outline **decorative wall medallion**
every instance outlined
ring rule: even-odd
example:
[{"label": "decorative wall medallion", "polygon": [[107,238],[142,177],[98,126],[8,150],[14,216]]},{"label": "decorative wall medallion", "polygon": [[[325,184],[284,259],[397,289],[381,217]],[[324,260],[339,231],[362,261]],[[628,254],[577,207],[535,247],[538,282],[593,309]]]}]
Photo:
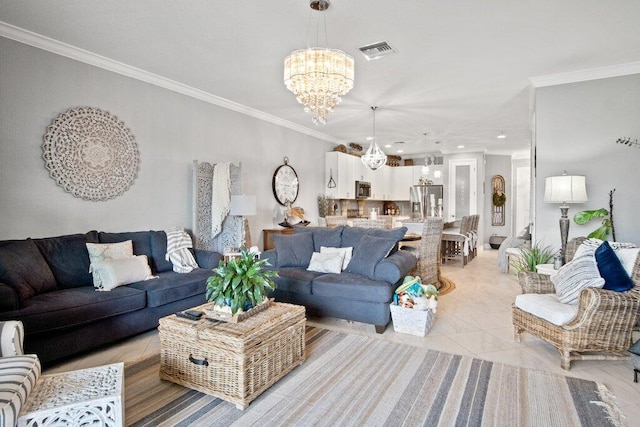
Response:
[{"label": "decorative wall medallion", "polygon": [[44,137],[43,150],[43,158],[52,178],[66,191],[84,200],[100,201],[114,198],[124,193],[133,183],[138,173],[140,161],[137,144],[130,130],[115,116],[105,111],[90,107],[79,107],[70,109],[56,117],[48,128]]}]

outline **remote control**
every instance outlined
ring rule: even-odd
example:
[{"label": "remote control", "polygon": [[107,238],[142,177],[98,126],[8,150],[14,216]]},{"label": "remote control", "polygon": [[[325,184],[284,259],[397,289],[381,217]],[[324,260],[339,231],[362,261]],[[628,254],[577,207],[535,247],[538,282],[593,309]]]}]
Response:
[{"label": "remote control", "polygon": [[199,320],[199,317],[193,316],[188,314],[184,312],[177,312],[176,315],[178,317],[190,320],[195,321]]},{"label": "remote control", "polygon": [[190,309],[189,310],[185,310],[184,313],[194,317],[200,318],[204,313],[201,311]]}]

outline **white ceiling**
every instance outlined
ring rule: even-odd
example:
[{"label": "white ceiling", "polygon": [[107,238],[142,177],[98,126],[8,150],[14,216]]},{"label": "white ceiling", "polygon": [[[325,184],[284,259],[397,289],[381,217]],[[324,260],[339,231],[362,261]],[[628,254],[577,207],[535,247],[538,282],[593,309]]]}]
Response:
[{"label": "white ceiling", "polygon": [[[465,150],[504,154],[527,151],[530,140],[530,78],[640,62],[640,0],[453,0],[334,0],[325,15],[329,46],[349,53],[355,60],[355,86],[324,125],[315,126],[282,82],[284,57],[292,51],[306,47],[307,30],[311,15],[308,0],[249,1],[193,0],[0,0],[0,21],[153,73],[273,116],[325,135],[327,140],[368,144],[364,139],[372,133],[372,105],[379,106],[376,115],[377,140],[381,146],[390,143],[394,146],[383,151],[394,155],[402,140],[406,158],[433,151],[456,152],[461,144]],[[359,46],[385,40],[398,50],[398,54],[369,62],[357,51]],[[506,139],[495,138],[500,131],[506,132]],[[313,45],[316,27],[312,23]]]}]

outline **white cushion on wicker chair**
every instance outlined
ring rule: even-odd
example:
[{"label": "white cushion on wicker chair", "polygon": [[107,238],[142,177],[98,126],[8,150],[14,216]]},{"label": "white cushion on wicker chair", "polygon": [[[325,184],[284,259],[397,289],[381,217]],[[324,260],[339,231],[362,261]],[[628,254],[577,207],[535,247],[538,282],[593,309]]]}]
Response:
[{"label": "white cushion on wicker chair", "polygon": [[522,294],[515,297],[515,306],[524,311],[534,315],[558,326],[563,326],[576,316],[579,307],[575,304],[566,304],[560,302],[555,294]]}]

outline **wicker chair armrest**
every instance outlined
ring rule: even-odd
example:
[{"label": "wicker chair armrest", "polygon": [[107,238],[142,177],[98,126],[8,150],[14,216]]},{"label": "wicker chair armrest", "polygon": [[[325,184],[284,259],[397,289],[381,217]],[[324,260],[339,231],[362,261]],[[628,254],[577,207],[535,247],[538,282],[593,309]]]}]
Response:
[{"label": "wicker chair armrest", "polygon": [[555,293],[555,289],[549,275],[534,273],[536,272],[524,271],[520,271],[518,274],[518,280],[524,294],[531,293],[544,294]]},{"label": "wicker chair armrest", "polygon": [[578,303],[578,311],[575,318],[565,325],[565,329],[570,330],[580,328],[593,331],[594,335],[604,335],[623,332],[630,333],[636,324],[640,305],[640,293],[635,290],[627,292],[618,292],[595,288],[586,288],[581,291]]}]

